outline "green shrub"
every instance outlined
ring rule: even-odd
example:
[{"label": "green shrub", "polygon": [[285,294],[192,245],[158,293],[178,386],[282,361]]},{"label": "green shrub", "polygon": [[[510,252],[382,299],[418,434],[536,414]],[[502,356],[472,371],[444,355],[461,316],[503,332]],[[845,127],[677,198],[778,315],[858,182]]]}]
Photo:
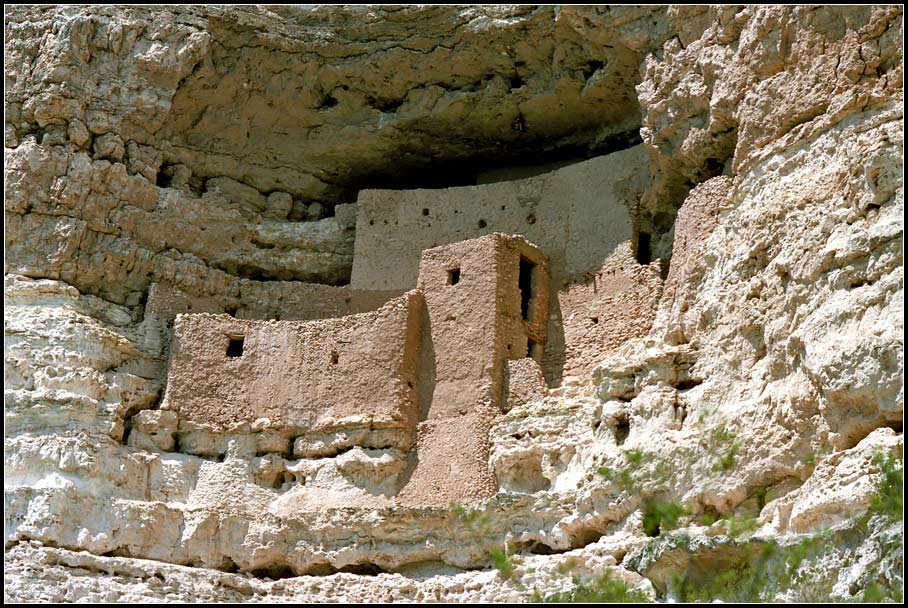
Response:
[{"label": "green shrub", "polygon": [[586,584],[579,583],[579,579],[575,576],[574,581],[575,586],[573,590],[554,594],[543,598],[537,591],[531,596],[530,601],[534,603],[642,603],[651,601],[649,597],[645,592],[634,589],[629,589],[623,581],[612,578],[611,572],[607,572],[598,578]]},{"label": "green shrub", "polygon": [[873,461],[880,469],[881,477],[877,491],[871,498],[869,510],[872,514],[885,515],[891,522],[903,518],[903,454],[877,453],[873,455]]},{"label": "green shrub", "polygon": [[464,522],[469,523],[476,522],[482,524],[487,522],[488,518],[487,514],[474,508],[464,506],[452,503],[448,507],[461,518]]},{"label": "green shrub", "polygon": [[760,486],[754,489],[753,494],[756,499],[757,505],[757,510],[760,511],[765,507],[767,500],[767,496],[770,489],[764,486]]},{"label": "green shrub", "polygon": [[872,580],[868,582],[865,586],[859,601],[863,603],[903,603],[903,587],[900,585],[896,587],[891,587]]},{"label": "green shrub", "polygon": [[733,516],[728,518],[728,531],[729,535],[735,538],[754,532],[759,528],[759,522],[754,516]]},{"label": "green shrub", "polygon": [[618,470],[608,467],[602,466],[597,469],[597,472],[607,480],[614,482],[620,489],[630,491],[635,486],[635,482],[633,472],[630,468],[625,468]]},{"label": "green shrub", "polygon": [[514,578],[515,570],[511,556],[501,549],[499,548],[494,548],[491,552],[491,558],[493,566],[498,570],[501,577],[508,579]]},{"label": "green shrub", "polygon": [[719,514],[704,512],[699,518],[699,524],[706,526],[710,526],[722,518]]},{"label": "green shrub", "polygon": [[670,473],[669,463],[664,459],[654,454],[637,449],[623,450],[623,456],[627,464],[621,470],[604,466],[598,468],[597,473],[613,483],[620,489],[629,493],[641,495],[643,502],[643,525],[645,533],[650,536],[657,536],[663,531],[674,529],[680,517],[689,514],[689,510],[679,503],[664,500],[653,493],[666,484]]},{"label": "green shrub", "polygon": [[709,437],[710,450],[718,456],[718,460],[713,467],[715,471],[723,472],[731,470],[734,466],[736,462],[736,458],[741,446],[741,442],[733,432],[728,430],[723,422],[713,429]]},{"label": "green shrub", "polygon": [[[777,594],[788,589],[795,583],[800,566],[806,558],[817,555],[822,547],[820,537],[812,537],[795,544],[783,547],[773,541],[751,545],[746,549],[747,553],[743,558],[731,561],[726,565],[718,563],[708,573],[690,572],[674,577],[669,590],[682,602],[711,602],[718,600],[725,602],[748,603],[772,601]],[[828,591],[824,589],[820,596],[828,599]]]},{"label": "green shrub", "polygon": [[643,518],[643,525],[644,531],[647,535],[652,537],[660,535],[662,532],[674,529],[680,517],[689,514],[689,510],[681,504],[671,501],[664,501],[654,498],[650,498],[644,501]]}]

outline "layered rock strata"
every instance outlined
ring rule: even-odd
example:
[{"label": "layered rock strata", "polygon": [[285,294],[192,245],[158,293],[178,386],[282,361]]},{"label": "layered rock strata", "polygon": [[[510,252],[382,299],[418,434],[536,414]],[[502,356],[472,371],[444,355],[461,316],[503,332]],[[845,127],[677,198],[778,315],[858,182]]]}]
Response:
[{"label": "layered rock strata", "polygon": [[[902,528],[878,512],[892,472],[883,464],[903,450],[903,44],[901,7],[731,7],[219,8],[26,7],[7,9],[5,28],[5,421],[6,597],[13,600],[347,600],[517,600],[572,588],[571,571],[587,580],[607,571],[652,598],[678,597],[677,580],[742,558],[750,547],[773,540],[785,546],[828,529],[829,551],[806,561],[799,581],[820,581],[828,599],[865,599],[880,590],[901,597]],[[647,313],[596,317],[622,327],[601,335],[573,329],[578,365],[541,395],[524,397],[492,422],[488,465],[500,492],[482,503],[444,507],[392,504],[380,496],[382,480],[399,473],[399,458],[358,447],[329,458],[291,460],[227,446],[223,461],[123,444],[125,434],[158,432],[172,317],[149,315],[157,284],[212,310],[268,319],[283,310],[280,301],[329,292],[333,308],[362,312],[343,300],[353,261],[359,189],[466,185],[491,168],[607,154],[643,142],[650,178],[635,211],[632,237],[616,247],[601,268],[659,298]],[[621,291],[604,298],[587,276],[559,296],[578,311],[594,297],[617,306]],[[652,519],[657,505],[683,506],[674,518]],[[801,586],[773,591],[777,599],[796,599]]]}]

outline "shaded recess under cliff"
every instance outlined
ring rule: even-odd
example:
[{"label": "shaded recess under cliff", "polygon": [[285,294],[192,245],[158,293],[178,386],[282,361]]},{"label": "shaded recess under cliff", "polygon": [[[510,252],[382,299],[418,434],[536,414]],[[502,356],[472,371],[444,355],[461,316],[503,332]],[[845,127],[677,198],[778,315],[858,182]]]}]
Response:
[{"label": "shaded recess under cliff", "polygon": [[[903,123],[901,7],[221,8],[14,7],[7,22],[6,546],[19,560],[17,597],[200,599],[202,584],[282,596],[310,585],[328,598],[352,601],[433,598],[398,574],[330,573],[482,568],[485,571],[431,578],[464,600],[517,600],[536,580],[579,562],[587,574],[618,573],[630,584],[658,583],[699,562],[736,521],[759,516],[760,536],[795,539],[862,513],[874,501],[879,455],[903,451]],[[637,216],[636,252],[629,217],[612,260],[549,300],[563,329],[565,361],[578,361],[561,386],[527,400],[543,381],[526,358],[508,361],[508,408],[488,432],[488,453],[449,441],[439,455],[482,454],[480,465],[501,484],[485,509],[388,505],[384,491],[394,475],[413,480],[411,463],[386,443],[351,447],[348,428],[327,438],[322,458],[296,459],[268,436],[222,435],[223,451],[195,457],[186,436],[166,436],[167,411],[153,408],[164,388],[170,294],[185,290],[188,312],[228,312],[238,318],[282,318],[305,305],[350,315],[372,301],[348,288],[298,282],[344,282],[354,250],[350,216],[369,211],[364,197],[353,207],[346,188],[405,185],[424,167],[460,166],[488,157],[474,137],[460,154],[457,134],[483,114],[467,102],[482,91],[448,90],[473,52],[495,65],[496,45],[512,31],[534,49],[553,51],[492,98],[527,95],[514,119],[488,141],[502,148],[506,140],[537,145],[545,154],[584,156],[612,136],[573,131],[565,124],[599,119],[584,111],[553,111],[572,83],[595,81],[610,45],[637,53],[642,74],[637,90],[644,155],[629,166],[652,176]],[[392,52],[446,55],[373,111],[352,97],[353,83],[401,71],[376,59]],[[290,130],[278,122],[292,112],[292,95],[280,95],[284,83],[314,81],[319,70],[357,67],[324,91],[309,116],[339,119]],[[840,599],[857,598],[881,542],[821,565],[834,574]],[[176,93],[208,81],[212,109],[176,132],[173,115],[193,107]],[[405,216],[386,219],[438,225],[465,208],[416,200]],[[217,123],[220,111],[271,117],[249,146],[230,131],[240,120]],[[638,284],[659,300],[646,316],[606,287]],[[670,522],[659,523],[660,540],[646,520],[658,510],[652,498],[688,512],[667,544]],[[328,573],[331,578],[269,581],[174,566],[177,563],[283,578],[291,573]],[[422,119],[392,126],[422,89],[439,94]],[[237,349],[253,355],[253,336],[221,335],[224,365],[238,364]],[[514,541],[514,580],[491,571],[490,553]],[[471,270],[454,264],[437,270],[445,290],[469,286]],[[264,71],[237,58],[287,54],[289,69]],[[629,153],[633,148],[523,181],[547,181]],[[537,206],[512,217],[528,233],[548,221]],[[464,231],[492,229],[489,204],[469,215]],[[564,180],[605,207],[606,196],[587,179]],[[319,361],[327,368],[345,365],[345,350],[327,347]],[[536,137],[533,107],[552,119],[552,135]],[[672,267],[664,282],[657,263],[673,233]],[[217,72],[214,57],[234,57],[248,72]],[[603,248],[603,230],[586,220],[583,240]],[[174,441],[167,448],[136,448],[143,435]],[[290,150],[278,163],[270,155],[268,140]],[[362,245],[371,217],[357,222],[356,246]],[[374,596],[355,591],[365,579],[380,589]],[[313,79],[293,73],[296,64],[312,66]],[[260,430],[266,419],[254,418],[249,434]],[[234,85],[232,103],[217,97]]]},{"label": "shaded recess under cliff", "polygon": [[616,36],[612,44],[586,42],[552,7],[495,8],[496,20],[467,7],[454,17],[441,7],[408,8],[341,12],[329,26],[316,11],[283,9],[281,22],[271,15],[242,11],[209,16],[210,51],[178,85],[170,113],[155,136],[168,142],[164,162],[186,164],[198,178],[227,175],[264,192],[282,189],[303,200],[352,202],[358,189],[368,187],[442,187],[474,183],[476,172],[498,166],[535,164],[592,156],[638,143],[640,115],[634,87],[639,81],[640,56]]},{"label": "shaded recess under cliff", "polygon": [[[113,251],[122,251],[130,277],[105,277],[106,284],[129,284],[124,290],[92,285],[61,272],[41,272],[38,261],[17,265],[18,250],[13,250],[8,270],[37,278],[63,278],[83,290],[121,303],[141,301],[149,280],[161,280],[161,267],[177,265],[176,275],[187,275],[184,265],[255,280],[298,280],[343,285],[349,274],[353,235],[297,223],[331,217],[337,204],[354,202],[361,188],[443,187],[476,183],[477,174],[503,168],[561,164],[630,147],[640,142],[641,111],[636,94],[642,58],[668,36],[664,9],[631,7],[332,7],[206,7],[189,8],[35,7],[9,10],[6,26],[8,63],[23,67],[6,84],[6,147],[13,150],[27,143],[50,153],[48,174],[89,183],[83,153],[96,164],[106,161],[153,186],[140,204],[122,196],[115,217],[102,208],[94,225],[85,207],[56,203],[49,187],[10,212],[24,218],[17,230],[52,235],[61,214],[87,223],[87,238],[47,246],[79,250],[96,266]],[[193,207],[151,240],[132,233],[123,217],[139,218],[132,206],[159,216],[166,205]],[[186,199],[154,205],[178,188]],[[50,65],[41,45],[56,47]],[[67,229],[81,235],[81,224]]]}]

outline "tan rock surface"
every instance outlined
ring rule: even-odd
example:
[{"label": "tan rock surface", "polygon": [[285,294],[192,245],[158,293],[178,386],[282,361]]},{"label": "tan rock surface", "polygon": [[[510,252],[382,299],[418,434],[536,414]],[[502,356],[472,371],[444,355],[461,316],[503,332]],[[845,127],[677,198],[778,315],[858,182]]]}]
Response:
[{"label": "tan rock surface", "polygon": [[[832,525],[833,552],[806,564],[801,585],[778,596],[792,601],[816,580],[836,599],[860,599],[877,584],[901,589],[902,526],[873,517],[854,527],[880,486],[877,454],[903,450],[903,27],[901,7],[434,7],[12,7],[5,12],[5,422],[6,599],[21,601],[514,601],[571,588],[571,567],[586,580],[608,570],[663,600],[673,575],[733,561],[752,542],[790,543]],[[396,448],[371,448],[333,427],[294,457],[272,454],[242,435],[218,434],[220,458],[167,451],[172,420],[156,408],[165,389],[173,316],[178,312],[232,313],[241,318],[312,319],[373,309],[400,292],[362,299],[347,287],[361,214],[350,208],[360,189],[452,187],[527,173],[515,165],[543,165],[630,148],[642,141],[649,163],[631,232],[590,273],[613,272],[604,292],[589,277],[549,298],[587,325],[598,312],[600,330],[563,320],[565,348],[578,362],[543,393],[489,419],[487,477],[500,491],[472,508],[423,506],[390,495],[412,471]],[[655,498],[685,505],[678,532],[649,539],[644,516]],[[703,525],[705,517],[756,518],[757,529],[733,539],[726,521]],[[491,553],[510,544],[517,580],[493,570]],[[429,442],[442,458],[465,447]]]}]

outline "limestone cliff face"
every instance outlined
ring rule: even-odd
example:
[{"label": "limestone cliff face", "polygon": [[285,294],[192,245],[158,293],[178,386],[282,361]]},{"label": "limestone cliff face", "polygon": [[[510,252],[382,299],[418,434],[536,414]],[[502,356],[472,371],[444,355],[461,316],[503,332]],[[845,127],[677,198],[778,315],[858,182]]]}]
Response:
[{"label": "limestone cliff face", "polygon": [[[171,8],[37,7],[7,9],[5,29],[5,429],[6,594],[9,599],[66,601],[519,600],[569,589],[572,574],[589,578],[608,572],[653,598],[678,597],[678,580],[745,559],[748,551],[774,540],[784,546],[825,530],[826,552],[807,559],[796,583],[769,590],[779,599],[804,599],[806,585],[839,599],[861,599],[880,589],[901,592],[902,524],[879,513],[880,463],[903,449],[903,20],[901,7],[682,7]],[[617,248],[610,265],[659,288],[651,325],[618,345],[582,344],[596,368],[500,415],[492,424],[488,462],[500,489],[494,498],[469,508],[403,506],[388,498],[383,480],[403,474],[400,457],[357,447],[328,459],[291,461],[268,454],[248,458],[231,442],[222,461],[127,445],[130,433],[158,434],[171,327],[145,310],[151,284],[165,284],[221,308],[275,310],[300,281],[344,286],[350,279],[356,231],[348,216],[361,188],[444,187],[475,183],[478,171],[607,154],[643,142],[651,176],[635,211],[635,238]],[[490,557],[508,545],[513,575]],[[640,260],[642,234],[651,254]]]}]

